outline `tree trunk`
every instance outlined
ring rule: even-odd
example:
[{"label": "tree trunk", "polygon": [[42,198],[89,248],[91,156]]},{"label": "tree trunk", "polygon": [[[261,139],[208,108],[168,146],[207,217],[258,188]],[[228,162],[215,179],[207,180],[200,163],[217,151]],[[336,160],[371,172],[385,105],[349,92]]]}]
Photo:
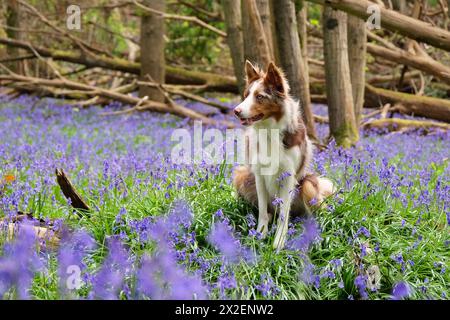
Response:
[{"label": "tree trunk", "polygon": [[305,74],[306,80],[309,84],[309,76],[308,53],[308,49],[307,42],[308,44],[307,26],[308,22],[307,17],[307,2],[303,1],[299,1],[299,9],[297,12],[297,17],[298,31],[300,42],[301,48],[301,52],[305,67]]},{"label": "tree trunk", "polygon": [[325,65],[326,87],[329,115],[330,133],[336,140],[337,144],[348,147],[354,144],[359,139],[359,133],[356,124],[354,112],[352,91],[348,58],[347,37],[347,16],[344,12],[335,10],[329,6],[325,6],[323,12],[324,51]]},{"label": "tree trunk", "polygon": [[[421,42],[427,43],[435,47],[448,51],[450,51],[450,32],[427,23],[399,13],[395,11],[379,7],[381,17],[380,22],[382,27],[394,32],[398,32],[398,33]],[[323,5],[328,5],[335,9],[341,10],[348,13],[359,17],[365,20],[371,15],[371,11],[367,9],[374,3],[366,0],[306,0],[311,2]]]},{"label": "tree trunk", "polygon": [[299,99],[303,118],[307,128],[308,134],[312,137],[316,136],[314,121],[311,109],[311,105],[309,87],[309,83],[307,80],[307,72],[305,68],[305,62],[302,56],[295,12],[295,4],[290,0],[272,0],[271,6],[275,23],[276,39],[279,50],[281,66],[286,74],[291,89],[291,93],[295,99]]},{"label": "tree trunk", "polygon": [[406,15],[407,13],[407,5],[406,0],[392,0],[393,8],[395,10],[396,10],[401,13]]},{"label": "tree trunk", "polygon": [[243,50],[244,45],[243,40],[241,7],[240,0],[222,0],[222,5],[224,12],[225,20],[227,31],[227,41],[229,46],[235,75],[237,80],[240,94],[242,95],[245,87],[244,51]]},{"label": "tree trunk", "polygon": [[449,19],[450,17],[450,0],[447,0],[447,6],[448,10],[447,12]]},{"label": "tree trunk", "polygon": [[362,109],[364,104],[365,79],[366,57],[366,53],[367,35],[365,21],[362,20],[354,16],[348,16],[348,49],[350,73],[355,116],[356,124],[360,123]]},{"label": "tree trunk", "polygon": [[270,61],[273,61],[273,59],[264,30],[260,15],[257,8],[256,0],[242,0],[241,4],[242,8],[242,23],[243,29],[244,51],[244,60],[247,59],[263,68],[267,67]]},{"label": "tree trunk", "polygon": [[[141,78],[144,82],[149,80],[148,75],[151,77],[151,81],[163,83],[165,78],[164,39],[164,34],[165,30],[164,23],[164,18],[160,15],[148,13],[144,13],[141,19],[141,33],[140,37],[141,59]],[[139,91],[139,96],[141,97],[148,96],[150,100],[162,102],[166,99],[159,89],[144,86],[140,86]],[[143,4],[156,10],[163,12],[165,11],[165,0],[146,0]]]},{"label": "tree trunk", "polygon": [[276,57],[275,56],[274,51],[273,39],[271,23],[270,9],[269,0],[256,0],[256,3],[263,27],[267,42],[270,52],[272,58]]},{"label": "tree trunk", "polygon": [[[9,38],[21,41],[22,37],[22,32],[16,29],[21,28],[20,6],[18,0],[7,0],[6,17],[6,22],[7,26],[12,28],[6,28],[6,33]],[[9,68],[13,71],[19,74],[24,74],[25,64],[24,60],[9,63]],[[22,50],[14,47],[7,47],[7,53],[9,57],[19,57]]]}]

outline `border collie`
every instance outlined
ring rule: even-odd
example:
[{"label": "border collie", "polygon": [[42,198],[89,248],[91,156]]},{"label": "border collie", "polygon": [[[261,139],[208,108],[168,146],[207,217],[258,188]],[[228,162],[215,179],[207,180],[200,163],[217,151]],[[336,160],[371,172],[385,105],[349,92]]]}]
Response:
[{"label": "border collie", "polygon": [[[279,204],[279,212],[273,246],[277,251],[283,248],[286,240],[290,213],[295,214],[303,213],[310,214],[309,205],[318,205],[328,196],[334,192],[333,184],[330,180],[318,176],[309,172],[309,164],[313,153],[312,144],[308,138],[299,108],[299,103],[289,95],[290,88],[282,71],[271,62],[266,73],[255,67],[247,60],[245,65],[246,77],[246,88],[244,92],[244,99],[234,110],[235,115],[239,118],[242,125],[247,127],[245,131],[246,145],[246,165],[235,168],[233,183],[239,195],[257,207],[259,212],[257,230],[266,236],[269,222]],[[265,149],[275,150],[276,154],[269,155],[269,161],[273,160],[270,165],[276,169],[270,174],[262,174],[263,165],[259,159],[263,158],[261,143],[271,146]],[[275,139],[273,135],[268,134],[264,135],[259,134],[262,130],[276,132]]]}]

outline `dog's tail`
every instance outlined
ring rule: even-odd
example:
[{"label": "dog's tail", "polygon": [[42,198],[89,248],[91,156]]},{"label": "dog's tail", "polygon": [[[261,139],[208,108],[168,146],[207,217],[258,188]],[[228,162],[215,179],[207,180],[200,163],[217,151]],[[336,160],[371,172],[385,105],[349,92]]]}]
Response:
[{"label": "dog's tail", "polygon": [[256,206],[257,204],[257,195],[255,181],[255,177],[248,166],[239,166],[235,168],[233,175],[233,184],[239,196],[245,199],[252,204]]},{"label": "dog's tail", "polygon": [[303,179],[301,183],[300,195],[305,204],[312,206],[317,206],[321,204],[323,200],[331,195],[335,192],[335,189],[332,181],[326,178],[318,176],[314,174],[307,174]]}]

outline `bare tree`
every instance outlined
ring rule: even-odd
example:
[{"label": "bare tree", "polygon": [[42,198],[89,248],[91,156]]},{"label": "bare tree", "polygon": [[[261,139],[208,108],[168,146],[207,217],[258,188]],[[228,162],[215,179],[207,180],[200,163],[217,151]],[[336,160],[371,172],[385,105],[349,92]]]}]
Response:
[{"label": "bare tree", "polygon": [[357,141],[359,133],[356,124],[353,103],[352,90],[348,58],[347,37],[347,17],[346,13],[333,9],[329,6],[325,6],[323,12],[323,25],[324,47],[325,69],[326,87],[329,115],[330,134],[335,138],[337,143],[345,147],[349,147]]},{"label": "bare tree", "polygon": [[367,45],[367,34],[365,21],[355,16],[348,16],[348,49],[350,73],[355,116],[356,124],[360,123],[362,109],[364,104],[365,80],[366,57]]},{"label": "bare tree", "polygon": [[275,23],[276,37],[275,37],[279,51],[281,65],[286,74],[288,80],[291,87],[291,94],[300,101],[304,121],[307,127],[308,134],[312,137],[316,137],[313,115],[311,109],[309,86],[307,79],[305,67],[305,63],[302,57],[295,12],[295,4],[290,0],[272,0],[271,6]]},{"label": "bare tree", "polygon": [[244,58],[253,62],[265,68],[267,67],[270,61],[273,61],[273,57],[268,42],[257,6],[255,0],[246,0],[241,2],[242,8],[242,19],[244,46]]},{"label": "bare tree", "polygon": [[[165,78],[164,39],[165,28],[163,15],[145,12],[142,16],[141,21],[141,33],[140,38],[141,58],[141,79],[148,82],[149,78],[154,82],[163,83]],[[164,94],[159,89],[146,86],[139,86],[139,96],[141,97],[148,96],[150,100],[161,102],[165,100]],[[145,0],[143,4],[158,11],[163,12],[165,11],[165,0]]]},{"label": "bare tree", "polygon": [[244,53],[244,49],[242,29],[242,22],[241,5],[240,0],[223,0],[222,3],[227,31],[227,39],[230,50],[233,66],[239,89],[240,94],[242,95],[244,90],[245,84]]}]

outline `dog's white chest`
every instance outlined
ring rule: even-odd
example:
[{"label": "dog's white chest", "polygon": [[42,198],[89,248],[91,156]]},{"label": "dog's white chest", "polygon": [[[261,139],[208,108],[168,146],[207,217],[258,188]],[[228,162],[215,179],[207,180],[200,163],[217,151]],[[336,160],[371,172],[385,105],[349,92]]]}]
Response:
[{"label": "dog's white chest", "polygon": [[252,171],[255,175],[259,175],[263,180],[268,194],[272,197],[279,195],[280,186],[283,182],[284,177],[288,174],[295,175],[296,167],[300,159],[300,149],[295,147],[293,148],[287,149],[283,146],[282,139],[277,130],[271,134],[271,130],[267,130],[267,134],[261,134],[261,132],[254,131],[249,135],[250,141],[249,158]]}]

